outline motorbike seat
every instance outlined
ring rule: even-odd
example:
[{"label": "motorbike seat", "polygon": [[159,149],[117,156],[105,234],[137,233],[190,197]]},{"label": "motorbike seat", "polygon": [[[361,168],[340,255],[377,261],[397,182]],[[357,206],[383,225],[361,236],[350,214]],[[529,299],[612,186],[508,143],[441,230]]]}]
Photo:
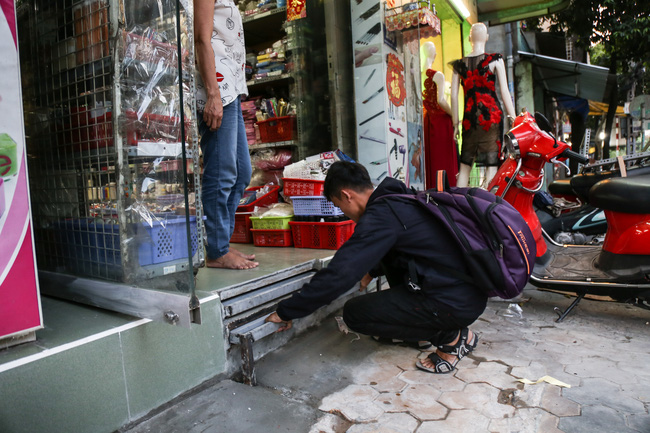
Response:
[{"label": "motorbike seat", "polygon": [[570,183],[571,179],[557,179],[552,182],[548,187],[549,194],[557,195],[576,195]]},{"label": "motorbike seat", "polygon": [[590,203],[594,206],[606,210],[610,210],[624,213],[639,214],[650,214],[650,176],[631,177],[622,178],[620,177],[607,179],[599,182],[590,189],[589,194]]},{"label": "motorbike seat", "polygon": [[[616,177],[620,177],[620,169],[596,173],[585,173],[577,175],[571,178],[570,181],[571,186],[576,195],[583,201],[589,201],[589,197],[590,189],[597,183],[603,180]],[[650,173],[650,166],[645,167],[638,167],[630,169],[626,172],[628,177],[644,176]]]}]

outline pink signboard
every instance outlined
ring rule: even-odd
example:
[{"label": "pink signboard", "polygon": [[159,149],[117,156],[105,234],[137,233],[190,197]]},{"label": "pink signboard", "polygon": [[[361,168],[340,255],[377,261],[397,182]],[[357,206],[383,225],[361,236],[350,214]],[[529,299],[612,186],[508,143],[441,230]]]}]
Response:
[{"label": "pink signboard", "polygon": [[15,10],[13,0],[0,0],[0,82],[0,339],[26,334],[42,327],[42,317],[34,253],[27,173],[19,61],[17,46]]}]

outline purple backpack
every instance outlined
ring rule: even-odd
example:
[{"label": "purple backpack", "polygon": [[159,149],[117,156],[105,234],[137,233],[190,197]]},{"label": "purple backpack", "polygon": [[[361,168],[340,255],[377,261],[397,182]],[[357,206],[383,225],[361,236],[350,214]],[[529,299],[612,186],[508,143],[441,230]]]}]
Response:
[{"label": "purple backpack", "polygon": [[500,197],[480,188],[470,188],[448,187],[444,191],[430,190],[418,192],[414,195],[402,194],[383,196],[387,197],[402,197],[415,200],[443,225],[457,242],[464,254],[470,275],[437,263],[431,263],[431,266],[474,284],[480,288],[490,297],[497,296],[508,300],[520,294],[527,283],[534,266],[536,254],[536,244],[532,233],[525,220],[517,210]]}]

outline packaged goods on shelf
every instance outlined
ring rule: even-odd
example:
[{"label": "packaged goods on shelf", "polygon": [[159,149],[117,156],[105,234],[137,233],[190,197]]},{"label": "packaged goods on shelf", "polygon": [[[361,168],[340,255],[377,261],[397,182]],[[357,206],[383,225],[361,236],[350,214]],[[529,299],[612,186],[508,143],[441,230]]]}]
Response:
[{"label": "packaged goods on shelf", "polygon": [[243,115],[247,139],[249,145],[253,145],[257,142],[255,132],[255,127],[257,106],[261,98],[252,98],[241,102],[242,113]]}]

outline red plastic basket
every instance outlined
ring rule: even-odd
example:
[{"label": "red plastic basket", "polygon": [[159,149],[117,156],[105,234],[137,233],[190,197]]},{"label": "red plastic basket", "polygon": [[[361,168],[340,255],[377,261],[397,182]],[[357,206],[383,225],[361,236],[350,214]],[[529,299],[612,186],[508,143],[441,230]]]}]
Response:
[{"label": "red plastic basket", "polygon": [[[269,192],[251,203],[246,205],[241,205],[237,207],[237,212],[253,212],[255,207],[269,206],[270,205],[278,202],[279,198],[279,186],[275,185],[270,187]],[[261,189],[263,187],[253,187],[246,190],[249,191],[256,191]]]},{"label": "red plastic basket", "polygon": [[284,230],[262,230],[250,229],[253,237],[253,242],[255,246],[265,247],[288,247],[293,246],[292,229]]},{"label": "red plastic basket", "polygon": [[257,122],[259,129],[261,142],[268,143],[291,140],[295,137],[294,132],[296,129],[296,120],[295,116],[284,116],[269,119]]},{"label": "red plastic basket", "polygon": [[293,221],[289,223],[292,229],[293,239],[295,247],[300,248],[338,249],[353,235],[355,224],[352,220],[340,222],[330,223],[298,222]]},{"label": "red plastic basket", "polygon": [[295,179],[291,178],[283,178],[283,189],[285,196],[320,196],[323,194],[324,186],[324,180]]},{"label": "red plastic basket", "polygon": [[231,243],[252,243],[253,241],[251,232],[251,228],[252,224],[250,220],[251,212],[237,212],[235,215],[235,227],[232,236],[230,240]]}]

